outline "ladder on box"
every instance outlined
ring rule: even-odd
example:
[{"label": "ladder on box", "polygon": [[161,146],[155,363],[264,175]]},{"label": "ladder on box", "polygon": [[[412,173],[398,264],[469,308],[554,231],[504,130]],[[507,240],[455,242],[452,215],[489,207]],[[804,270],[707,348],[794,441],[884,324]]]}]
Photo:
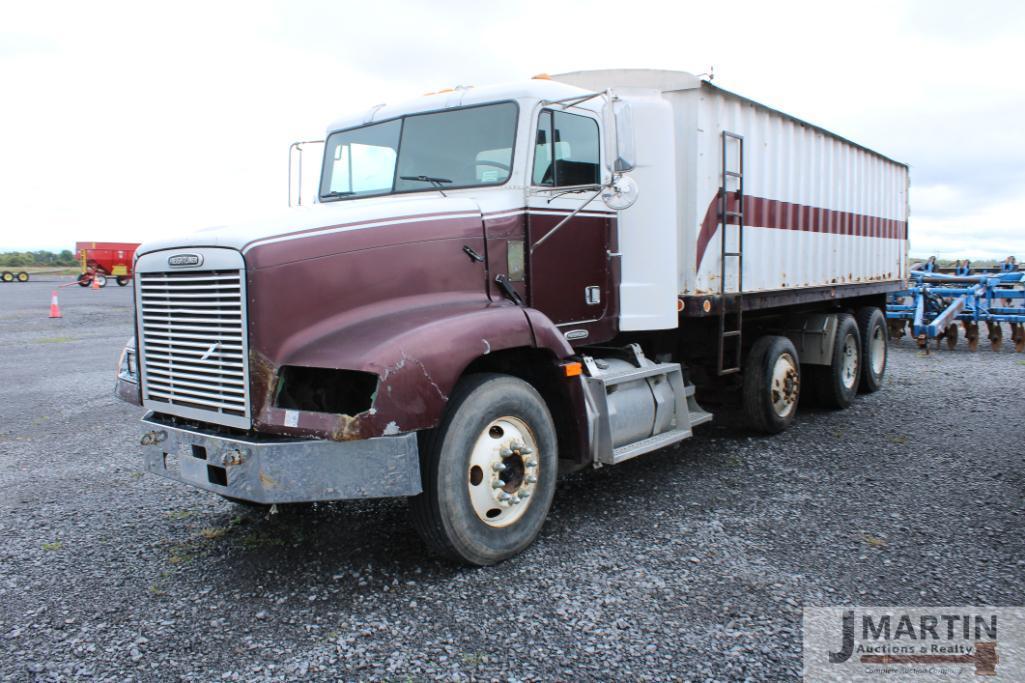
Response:
[{"label": "ladder on box", "polygon": [[[745,220],[745,206],[743,172],[744,159],[743,136],[724,130],[722,134],[722,182],[719,194],[720,256],[719,326],[717,370],[719,376],[740,372],[742,355],[743,293],[743,231]],[[736,259],[737,283],[736,292],[726,292],[727,259]],[[737,226],[736,251],[729,250],[728,227],[732,224]],[[736,170],[731,169],[729,152],[733,144],[737,151],[737,163]],[[736,196],[735,208],[731,208],[730,195]],[[730,190],[731,181],[736,183],[736,190]]]}]

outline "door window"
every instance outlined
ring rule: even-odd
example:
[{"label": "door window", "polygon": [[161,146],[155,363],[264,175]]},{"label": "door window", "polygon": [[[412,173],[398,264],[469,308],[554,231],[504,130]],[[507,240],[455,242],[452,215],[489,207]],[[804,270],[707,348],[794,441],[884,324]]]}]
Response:
[{"label": "door window", "polygon": [[534,185],[556,187],[600,184],[599,131],[597,121],[589,117],[559,111],[543,110],[540,116],[535,144],[533,178]]}]

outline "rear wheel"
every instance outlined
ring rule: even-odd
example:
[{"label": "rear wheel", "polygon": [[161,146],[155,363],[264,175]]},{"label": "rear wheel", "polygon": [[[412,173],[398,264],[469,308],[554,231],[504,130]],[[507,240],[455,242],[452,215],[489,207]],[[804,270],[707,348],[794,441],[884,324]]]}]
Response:
[{"label": "rear wheel", "polygon": [[125,276],[117,276],[116,279],[117,285],[123,287],[128,285],[132,278]]},{"label": "rear wheel", "polygon": [[554,494],[557,469],[557,443],[553,421],[545,403],[534,388],[518,378],[495,374],[478,374],[464,379],[451,397],[443,423],[421,437],[421,470],[424,492],[410,499],[412,522],[429,548],[435,553],[455,561],[475,565],[490,565],[518,554],[533,542],[545,521]]},{"label": "rear wheel", "polygon": [[29,281],[29,273],[22,271],[17,274],[17,278],[18,282],[24,283]]},{"label": "rear wheel", "polygon": [[854,317],[848,314],[839,314],[831,364],[827,366],[811,365],[805,369],[806,387],[822,405],[833,408],[842,409],[850,406],[857,394],[861,376],[861,338]]},{"label": "rear wheel", "polygon": [[798,355],[791,341],[784,336],[763,336],[755,342],[748,354],[745,365],[743,383],[743,407],[749,426],[757,431],[769,434],[779,433],[789,427],[795,416],[800,393],[801,378]]},{"label": "rear wheel", "polygon": [[861,352],[862,368],[859,389],[862,393],[873,393],[881,388],[886,369],[888,348],[888,335],[885,317],[880,309],[875,307],[865,307],[858,310],[856,314],[856,320],[861,340]]},{"label": "rear wheel", "polygon": [[14,281],[14,274],[8,271],[3,271],[0,275],[0,280],[7,283]]},{"label": "rear wheel", "polygon": [[96,273],[93,277],[96,281],[99,287],[103,288],[107,286],[108,280],[105,275],[100,273]]}]

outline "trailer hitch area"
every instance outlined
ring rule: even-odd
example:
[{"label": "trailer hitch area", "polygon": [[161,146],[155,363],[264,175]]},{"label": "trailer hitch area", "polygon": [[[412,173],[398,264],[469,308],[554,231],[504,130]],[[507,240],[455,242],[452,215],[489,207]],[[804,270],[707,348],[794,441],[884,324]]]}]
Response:
[{"label": "trailer hitch area", "polygon": [[166,440],[168,435],[166,431],[162,430],[156,430],[145,433],[141,438],[140,443],[142,446],[146,446],[158,444]]}]

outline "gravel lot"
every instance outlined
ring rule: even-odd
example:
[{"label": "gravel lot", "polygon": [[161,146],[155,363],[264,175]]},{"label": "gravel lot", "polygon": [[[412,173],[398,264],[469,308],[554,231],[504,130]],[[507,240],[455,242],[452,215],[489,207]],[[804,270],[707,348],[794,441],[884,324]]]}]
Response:
[{"label": "gravel lot", "polygon": [[360,502],[283,510],[274,516],[249,511],[207,494],[139,472],[137,410],[112,398],[114,364],[131,327],[129,289],[61,289],[62,320],[46,319],[52,282],[0,286],[0,641],[0,680],[184,680],[337,679],[790,680],[799,679],[801,606],[841,604],[952,605],[1024,605],[1025,596],[1025,355],[964,348],[923,356],[907,340],[893,347],[887,386],[843,413],[803,410],[796,427],[776,438],[757,438],[709,425],[684,446],[562,480],[543,536],[527,553],[495,568],[471,570],[430,560],[407,522],[405,501]]}]

